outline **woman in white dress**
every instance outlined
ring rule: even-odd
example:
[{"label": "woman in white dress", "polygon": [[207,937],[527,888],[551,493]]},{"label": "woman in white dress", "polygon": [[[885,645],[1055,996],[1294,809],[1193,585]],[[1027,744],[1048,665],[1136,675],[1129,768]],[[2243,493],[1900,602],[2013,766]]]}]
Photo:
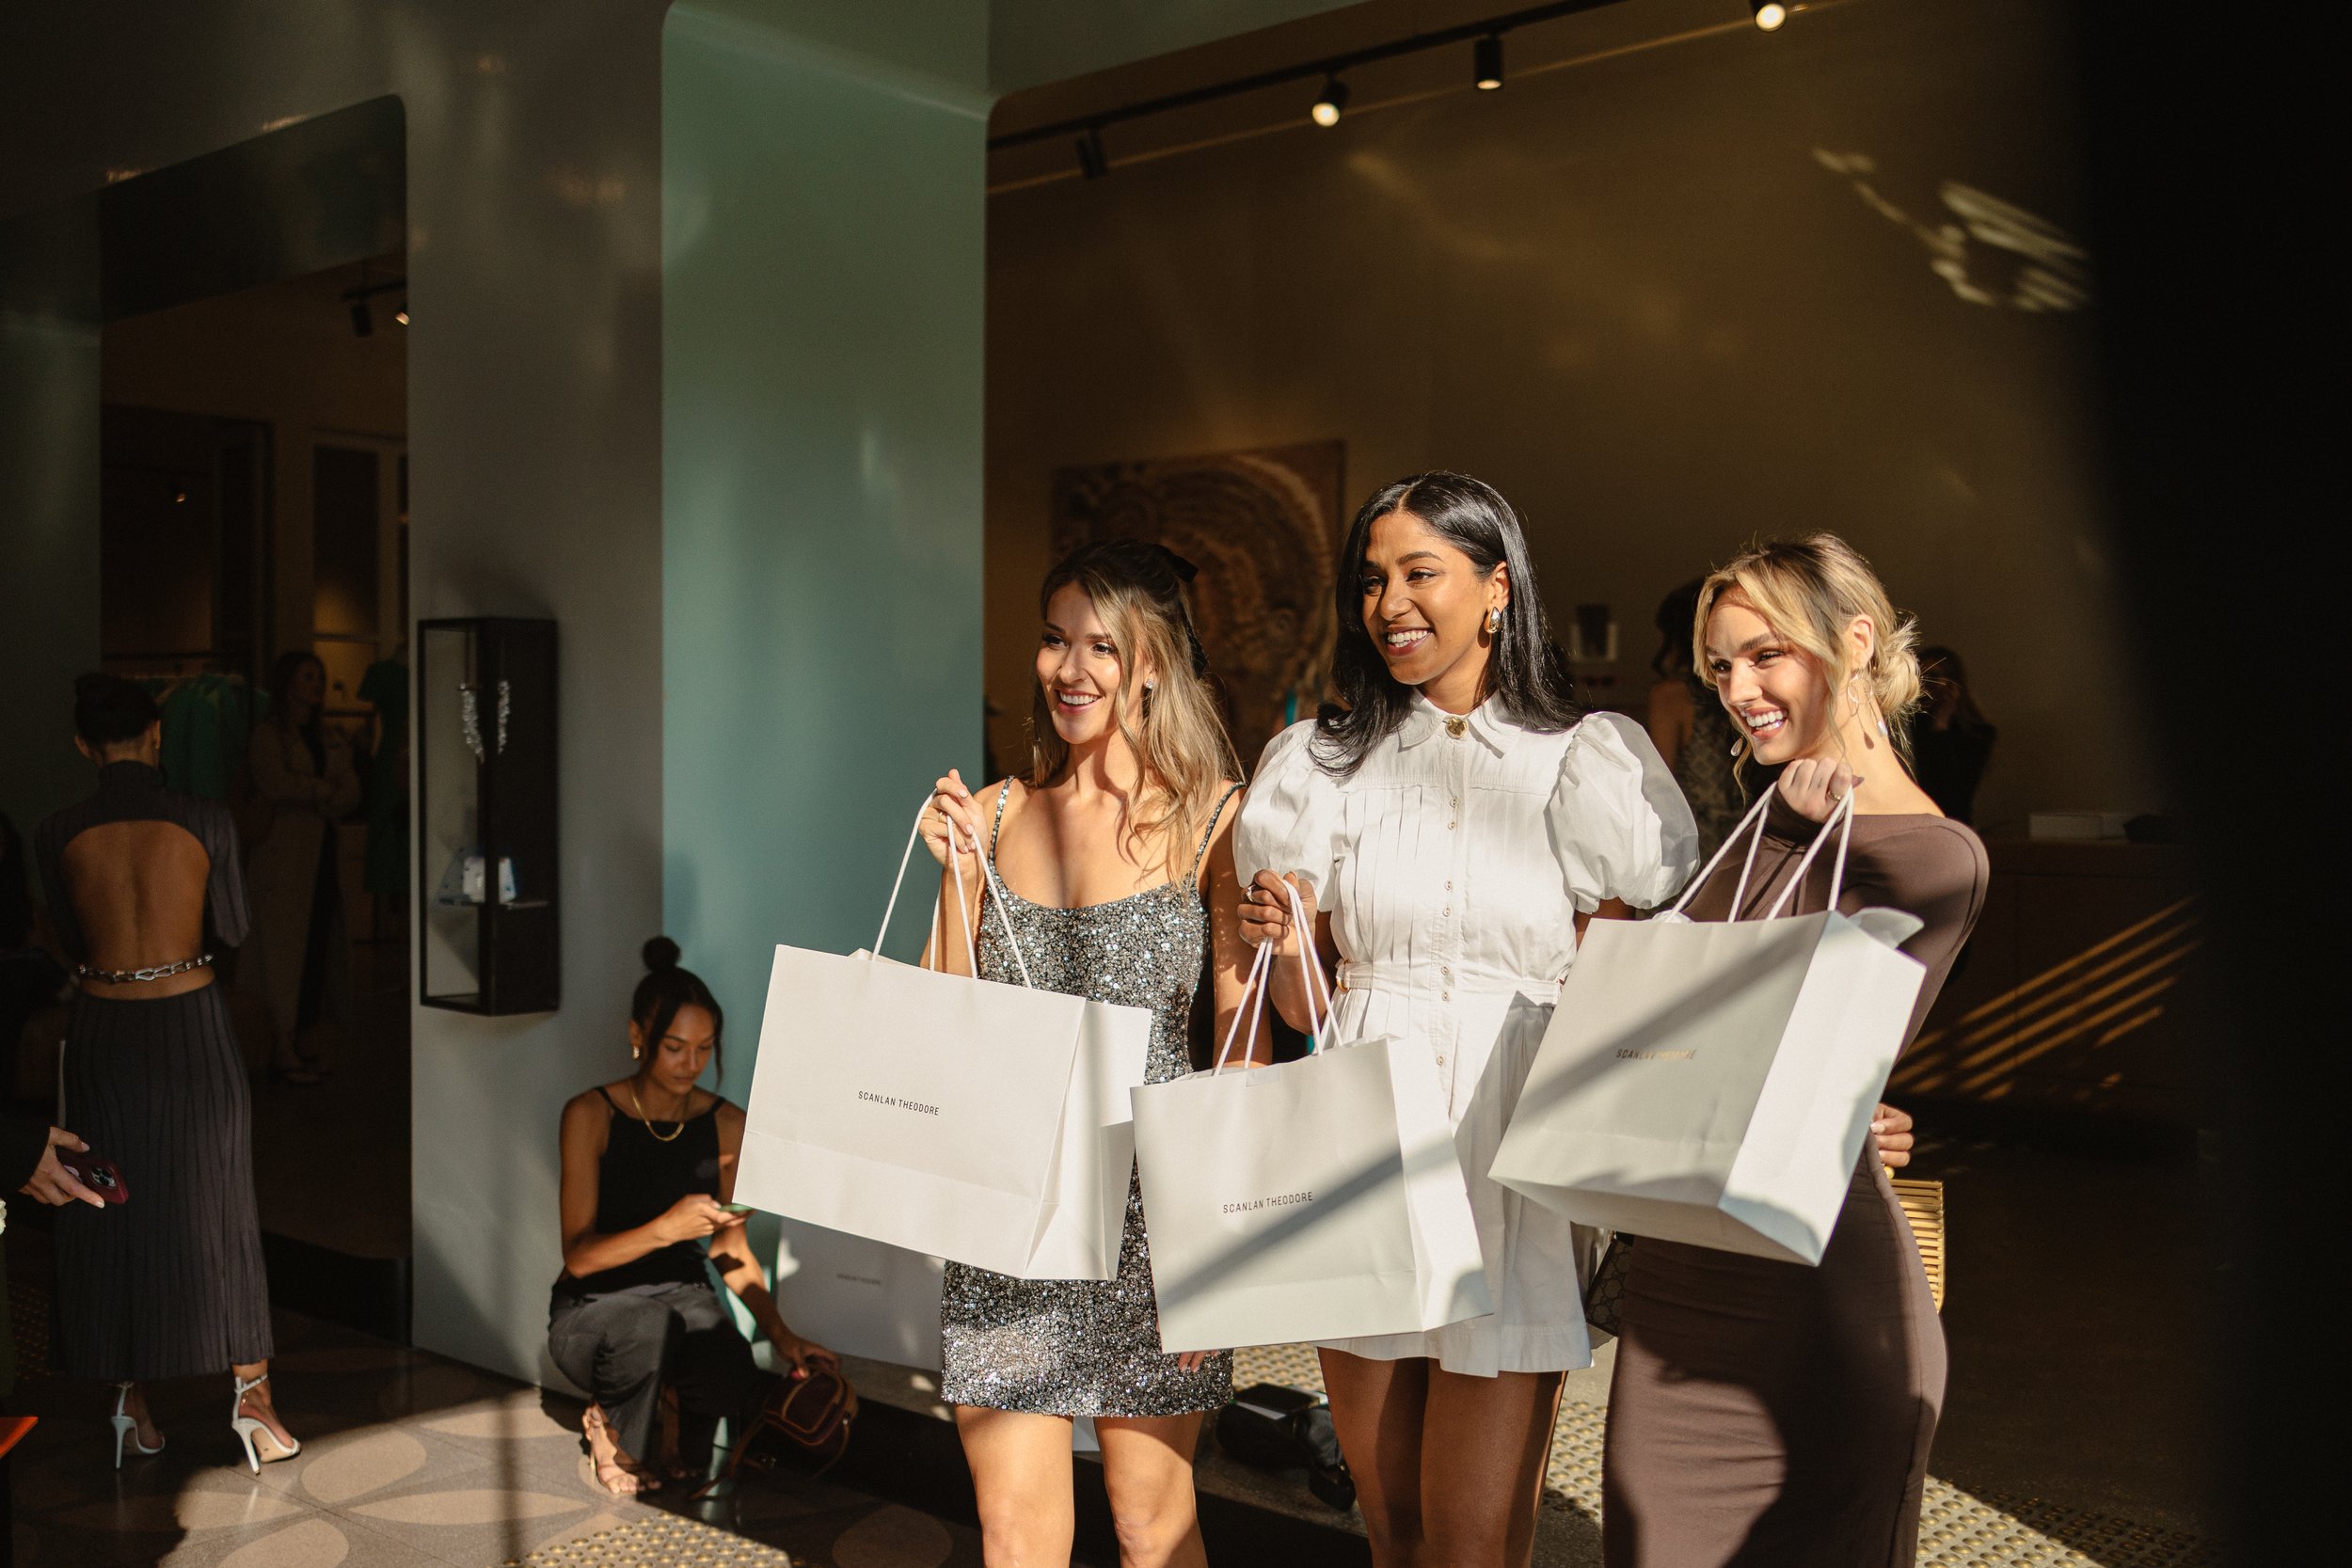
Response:
[{"label": "woman in white dress", "polygon": [[[1573,1227],[1486,1176],[1586,921],[1666,901],[1695,866],[1695,826],[1677,786],[1639,725],[1613,714],[1581,715],[1549,633],[1516,512],[1490,486],[1460,475],[1431,472],[1387,485],[1359,511],[1342,556],[1335,703],[1270,743],[1235,830],[1245,936],[1292,958],[1297,942],[1282,880],[1297,887],[1322,963],[1336,971],[1338,1040],[1394,1035],[1426,1046],[1454,1123],[1496,1310],[1438,1330],[1327,1343],[1320,1354],[1338,1433],[1357,1483],[1375,1563],[1526,1564],[1563,1373],[1591,1364]],[[1275,1004],[1295,1026],[1309,1017],[1299,965],[1276,963]]]}]

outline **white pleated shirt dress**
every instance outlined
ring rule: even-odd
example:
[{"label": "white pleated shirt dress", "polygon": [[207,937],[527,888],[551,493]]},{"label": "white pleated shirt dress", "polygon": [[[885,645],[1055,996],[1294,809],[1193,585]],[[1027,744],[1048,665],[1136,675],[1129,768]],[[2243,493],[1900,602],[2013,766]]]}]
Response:
[{"label": "white pleated shirt dress", "polygon": [[1494,1182],[1486,1175],[1575,954],[1574,916],[1612,898],[1652,909],[1676,895],[1696,865],[1696,825],[1676,782],[1641,727],[1617,714],[1593,714],[1565,733],[1527,731],[1492,699],[1466,717],[1449,716],[1417,694],[1411,714],[1347,779],[1324,773],[1310,753],[1313,722],[1295,724],[1270,741],[1235,827],[1235,855],[1245,882],[1262,869],[1307,875],[1341,951],[1335,1040],[1403,1037],[1428,1050],[1454,1125],[1496,1311],[1432,1331],[1332,1341],[1333,1347],[1375,1359],[1431,1356],[1448,1370],[1470,1375],[1565,1370],[1591,1364],[1572,1223]]}]

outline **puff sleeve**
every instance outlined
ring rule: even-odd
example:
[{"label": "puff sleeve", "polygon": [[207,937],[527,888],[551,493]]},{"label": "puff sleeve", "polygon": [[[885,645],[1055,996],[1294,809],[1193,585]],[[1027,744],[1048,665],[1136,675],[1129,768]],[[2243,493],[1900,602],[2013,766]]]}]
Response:
[{"label": "puff sleeve", "polygon": [[1311,750],[1316,724],[1305,720],[1279,733],[1265,749],[1234,828],[1235,868],[1245,885],[1261,870],[1303,874],[1320,900],[1328,900],[1336,854],[1334,840],[1340,814],[1336,783],[1317,766]]},{"label": "puff sleeve", "polygon": [[1639,909],[1654,909],[1671,900],[1696,867],[1698,839],[1694,818],[1676,781],[1643,729],[1622,715],[1597,712],[1583,720],[1572,734],[1546,815],[1547,832],[1576,910],[1590,913],[1602,900],[1615,898]]}]

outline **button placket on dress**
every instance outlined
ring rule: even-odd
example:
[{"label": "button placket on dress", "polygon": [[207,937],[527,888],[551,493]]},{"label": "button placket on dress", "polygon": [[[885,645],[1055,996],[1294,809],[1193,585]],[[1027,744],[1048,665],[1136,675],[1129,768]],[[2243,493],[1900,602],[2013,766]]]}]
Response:
[{"label": "button placket on dress", "polygon": [[1472,747],[1466,720],[1453,716],[1444,724],[1443,770],[1447,791],[1446,897],[1442,905],[1438,949],[1440,1006],[1437,1026],[1432,1030],[1436,1064],[1446,1093],[1449,1115],[1454,1113],[1459,1069],[1459,1016],[1453,1004],[1454,967],[1461,958],[1461,921],[1454,915],[1454,887],[1467,881],[1467,847],[1471,838],[1465,823]]}]

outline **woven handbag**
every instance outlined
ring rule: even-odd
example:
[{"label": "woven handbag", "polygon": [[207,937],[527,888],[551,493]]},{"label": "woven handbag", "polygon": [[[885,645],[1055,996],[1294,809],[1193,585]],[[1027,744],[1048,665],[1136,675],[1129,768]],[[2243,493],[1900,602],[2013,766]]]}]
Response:
[{"label": "woven handbag", "polygon": [[1946,1205],[1943,1181],[1928,1180],[1891,1180],[1891,1184],[1921,1256],[1936,1311],[1940,1313],[1946,1299]]}]

